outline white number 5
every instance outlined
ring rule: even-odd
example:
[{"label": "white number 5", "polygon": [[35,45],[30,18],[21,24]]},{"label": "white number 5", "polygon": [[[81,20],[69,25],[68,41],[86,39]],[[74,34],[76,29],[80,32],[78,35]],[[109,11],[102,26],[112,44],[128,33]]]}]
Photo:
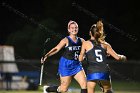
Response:
[{"label": "white number 5", "polygon": [[101,54],[100,55],[101,51],[102,50],[95,50],[96,60],[98,62],[102,62],[103,60],[103,58]]}]

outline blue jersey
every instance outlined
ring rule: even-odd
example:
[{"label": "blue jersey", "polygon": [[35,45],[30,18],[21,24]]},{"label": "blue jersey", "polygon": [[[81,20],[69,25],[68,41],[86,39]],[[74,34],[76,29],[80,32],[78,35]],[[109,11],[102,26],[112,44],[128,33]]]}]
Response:
[{"label": "blue jersey", "polygon": [[74,42],[69,36],[65,38],[69,39],[68,40],[68,46],[65,47],[64,52],[59,62],[59,69],[58,69],[60,76],[63,76],[61,77],[66,76],[71,76],[76,74],[80,71],[84,69],[83,68],[81,62],[78,61],[79,53],[80,55],[81,47],[82,43],[80,38],[78,36],[77,38],[77,42]]},{"label": "blue jersey", "polygon": [[78,59],[81,49],[82,42],[80,38],[78,37],[77,36],[77,40],[75,43],[69,36],[67,37],[68,41],[68,46],[66,46],[64,51],[63,56],[64,57],[71,60],[78,60]]}]

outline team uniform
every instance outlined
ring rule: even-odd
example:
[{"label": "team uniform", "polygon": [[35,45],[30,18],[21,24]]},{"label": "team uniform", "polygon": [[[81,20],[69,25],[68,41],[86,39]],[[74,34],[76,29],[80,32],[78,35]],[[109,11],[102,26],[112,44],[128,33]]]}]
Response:
[{"label": "team uniform", "polygon": [[87,60],[88,64],[87,73],[86,71],[87,75],[87,79],[88,81],[93,80],[101,81],[102,80],[110,80],[110,73],[108,65],[107,66],[106,60],[107,56],[106,51],[101,45],[102,44],[98,45],[95,45],[95,41],[94,40],[90,40],[91,43],[92,41],[93,48],[86,52]]},{"label": "team uniform", "polygon": [[78,61],[78,59],[81,49],[82,42],[80,38],[78,36],[77,38],[77,42],[74,42],[69,36],[65,37],[68,39],[68,46],[65,47],[64,52],[61,58],[60,59],[59,63],[59,67],[58,71],[60,75],[60,76],[64,77],[62,76],[71,76],[76,74],[80,71],[83,70],[81,62]]}]

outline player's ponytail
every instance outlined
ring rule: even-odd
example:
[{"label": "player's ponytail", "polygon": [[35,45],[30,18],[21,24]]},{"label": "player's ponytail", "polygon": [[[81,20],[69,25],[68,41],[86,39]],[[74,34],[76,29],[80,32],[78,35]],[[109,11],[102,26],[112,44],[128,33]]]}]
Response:
[{"label": "player's ponytail", "polygon": [[96,25],[97,24],[93,24],[90,29],[91,35],[95,38],[95,42],[96,44],[100,44],[101,43],[99,39],[101,36],[101,35],[98,30],[99,30]]},{"label": "player's ponytail", "polygon": [[105,41],[105,37],[103,24],[101,20],[100,20],[96,23],[98,31],[101,35],[99,39],[100,43],[101,42]]},{"label": "player's ponytail", "polygon": [[90,33],[91,31],[92,36],[94,36],[96,44],[99,44],[104,41],[105,37],[103,30],[103,24],[101,20],[100,19],[97,23],[92,25],[90,29]]}]

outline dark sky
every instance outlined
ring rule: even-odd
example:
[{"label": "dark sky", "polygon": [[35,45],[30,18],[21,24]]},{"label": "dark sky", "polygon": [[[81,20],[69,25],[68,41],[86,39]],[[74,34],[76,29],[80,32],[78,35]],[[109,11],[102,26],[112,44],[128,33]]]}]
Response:
[{"label": "dark sky", "polygon": [[[79,25],[79,36],[85,38],[85,39],[89,39],[88,32],[91,25],[96,22],[99,18],[103,19],[106,35],[107,33],[106,41],[110,43],[112,45],[113,49],[120,53],[121,54],[125,54],[131,59],[139,59],[139,34],[140,36],[139,29],[139,16],[140,18],[139,7],[138,2],[137,2],[133,0],[75,0],[77,6],[71,6],[74,1],[74,0],[2,0],[1,3],[0,8],[1,14],[0,18],[1,22],[0,31],[0,45],[4,45],[9,35],[23,28],[26,24],[33,25],[35,24],[27,20],[31,18],[35,19],[38,22],[48,18],[54,18],[54,19],[59,25],[59,29],[62,31],[55,31],[58,33],[62,33],[60,34],[66,33],[66,29],[67,23],[70,20],[76,20]],[[25,16],[25,15],[29,17],[27,18]],[[17,10],[19,11],[14,11]]]}]

